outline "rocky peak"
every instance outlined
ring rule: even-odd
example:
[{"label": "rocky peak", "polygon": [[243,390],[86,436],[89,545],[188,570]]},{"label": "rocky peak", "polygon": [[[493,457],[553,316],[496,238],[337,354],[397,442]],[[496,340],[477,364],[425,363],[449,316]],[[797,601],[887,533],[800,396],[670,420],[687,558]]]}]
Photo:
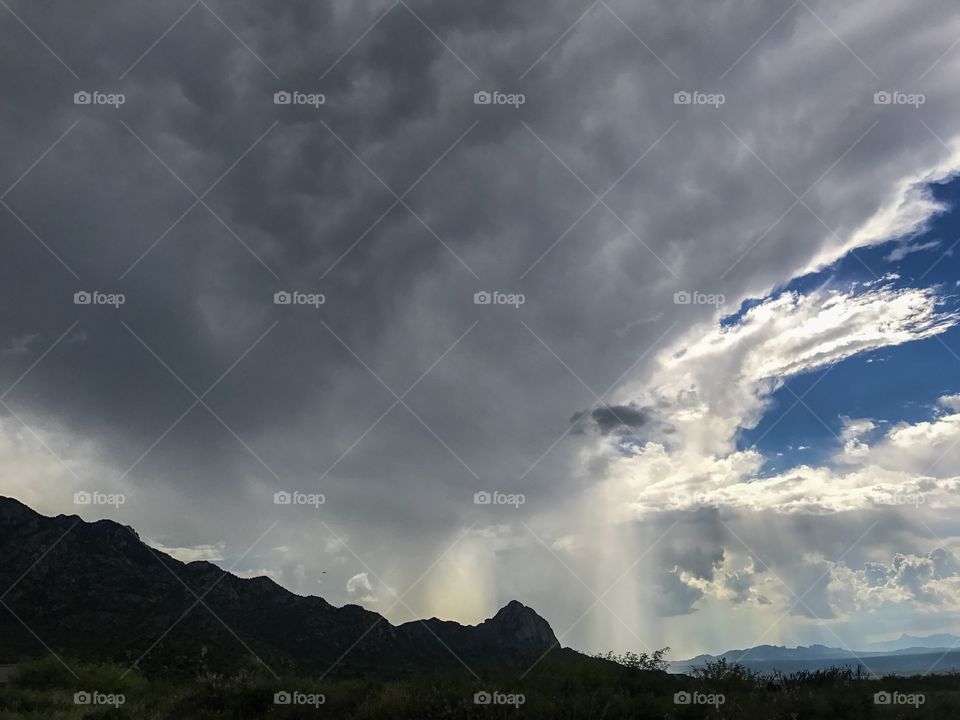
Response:
[{"label": "rocky peak", "polygon": [[530,608],[513,599],[493,616],[478,627],[499,643],[522,649],[545,649],[560,645],[549,623]]}]

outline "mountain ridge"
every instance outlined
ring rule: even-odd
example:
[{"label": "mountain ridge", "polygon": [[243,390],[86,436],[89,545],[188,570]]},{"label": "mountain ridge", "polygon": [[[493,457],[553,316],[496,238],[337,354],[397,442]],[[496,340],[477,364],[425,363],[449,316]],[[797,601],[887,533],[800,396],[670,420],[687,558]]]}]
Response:
[{"label": "mountain ridge", "polygon": [[922,636],[913,635],[906,633],[902,633],[899,638],[893,640],[876,642],[868,644],[865,649],[869,651],[888,651],[918,649],[946,649],[960,647],[960,637],[949,633],[939,633]]},{"label": "mountain ridge", "polygon": [[705,653],[683,660],[674,661],[678,663],[692,663],[719,659],[736,660],[741,657],[764,661],[779,659],[805,659],[819,657],[833,658],[901,654],[926,654],[933,650],[957,650],[960,646],[960,637],[946,633],[933,634],[926,636],[916,636],[903,633],[896,640],[884,641],[868,644],[861,650],[832,647],[820,644],[800,645],[793,647],[765,644],[743,649],[731,649],[718,654]]},{"label": "mountain ridge", "polygon": [[899,639],[870,644],[863,651],[819,645],[789,647],[773,645],[760,645],[745,649],[729,650],[715,655],[701,654],[688,659],[669,662],[672,672],[686,673],[711,662],[722,661],[739,664],[758,672],[780,671],[791,672],[844,666],[853,668],[859,665],[871,672],[896,674],[914,672],[950,672],[960,669],[960,637],[947,634],[937,634],[926,636],[914,636],[903,633]]},{"label": "mountain ridge", "polygon": [[532,609],[514,599],[481,624],[469,625],[433,618],[393,625],[382,616],[352,603],[337,608],[319,596],[297,596],[267,577],[241,578],[206,561],[183,562],[146,544],[133,528],[110,520],[87,522],[75,515],[44,516],[16,499],[0,496],[0,588],[7,588],[2,601],[9,611],[0,618],[0,663],[43,652],[43,644],[59,654],[128,663],[145,671],[163,673],[207,668],[230,668],[243,656],[264,664],[346,675],[368,673],[402,674],[475,664],[513,662],[562,648],[548,623]]}]

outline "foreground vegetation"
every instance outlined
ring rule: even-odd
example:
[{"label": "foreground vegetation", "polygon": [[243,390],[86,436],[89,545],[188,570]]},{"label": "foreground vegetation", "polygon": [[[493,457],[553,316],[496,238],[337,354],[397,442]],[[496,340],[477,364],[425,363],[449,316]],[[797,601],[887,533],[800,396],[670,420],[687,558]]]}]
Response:
[{"label": "foreground vegetation", "polygon": [[276,718],[436,719],[443,718],[657,718],[762,718],[766,720],[805,720],[809,718],[943,718],[960,716],[960,675],[874,679],[846,668],[790,675],[756,675],[739,666],[719,662],[703,667],[691,677],[663,673],[663,653],[651,656],[630,654],[588,658],[574,654],[548,657],[520,680],[518,672],[481,673],[482,681],[465,671],[397,679],[314,679],[292,675],[278,678],[260,665],[225,676],[200,669],[192,680],[148,679],[117,665],[76,663],[49,658],[23,663],[10,683],[0,687],[0,720],[29,719],[34,720],[186,720]]}]

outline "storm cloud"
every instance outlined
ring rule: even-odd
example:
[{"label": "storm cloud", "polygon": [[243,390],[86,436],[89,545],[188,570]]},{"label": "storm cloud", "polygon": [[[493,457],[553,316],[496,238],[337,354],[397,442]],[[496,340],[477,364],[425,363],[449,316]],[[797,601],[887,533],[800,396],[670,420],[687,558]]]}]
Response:
[{"label": "storm cloud", "polygon": [[649,414],[642,409],[628,405],[612,406],[607,405],[587,411],[582,411],[574,414],[570,422],[578,424],[578,429],[582,431],[584,423],[580,422],[587,417],[594,428],[602,434],[607,435],[616,432],[629,432],[643,427],[649,420]]}]

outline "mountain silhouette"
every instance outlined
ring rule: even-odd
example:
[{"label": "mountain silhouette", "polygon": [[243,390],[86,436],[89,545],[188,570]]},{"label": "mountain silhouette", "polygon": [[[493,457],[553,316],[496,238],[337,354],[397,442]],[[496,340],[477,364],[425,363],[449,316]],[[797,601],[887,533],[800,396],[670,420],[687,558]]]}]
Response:
[{"label": "mountain silhouette", "polygon": [[193,672],[200,668],[228,670],[255,661],[271,667],[350,676],[365,674],[395,675],[443,669],[510,664],[554,650],[564,654],[549,624],[532,609],[513,600],[480,625],[466,626],[433,618],[393,626],[383,616],[352,604],[337,608],[319,597],[295,595],[265,577],[243,579],[205,561],[185,563],[146,545],[132,528],[107,520],[88,523],[73,515],[43,516],[18,501],[0,496],[0,621],[0,663],[40,655],[48,650],[71,657],[124,663],[148,673],[175,674]]},{"label": "mountain silhouette", "polygon": [[960,637],[952,634],[942,633],[923,636],[918,636],[902,633],[899,638],[894,640],[877,642],[869,644],[866,649],[872,651],[905,651],[927,649],[955,649],[960,647]]},{"label": "mountain silhouette", "polygon": [[[776,670],[787,672],[810,671],[841,667],[855,668],[860,665],[871,674],[952,673],[960,670],[960,644],[955,636],[943,634],[920,637],[904,634],[897,640],[871,644],[864,650],[858,650],[817,645],[790,647],[770,645],[762,645],[740,650],[730,650],[718,655],[702,654],[689,659],[673,661],[669,665],[673,672],[689,673],[700,667],[719,660],[742,665],[756,672],[767,673]],[[953,637],[953,642],[947,643]]]}]

